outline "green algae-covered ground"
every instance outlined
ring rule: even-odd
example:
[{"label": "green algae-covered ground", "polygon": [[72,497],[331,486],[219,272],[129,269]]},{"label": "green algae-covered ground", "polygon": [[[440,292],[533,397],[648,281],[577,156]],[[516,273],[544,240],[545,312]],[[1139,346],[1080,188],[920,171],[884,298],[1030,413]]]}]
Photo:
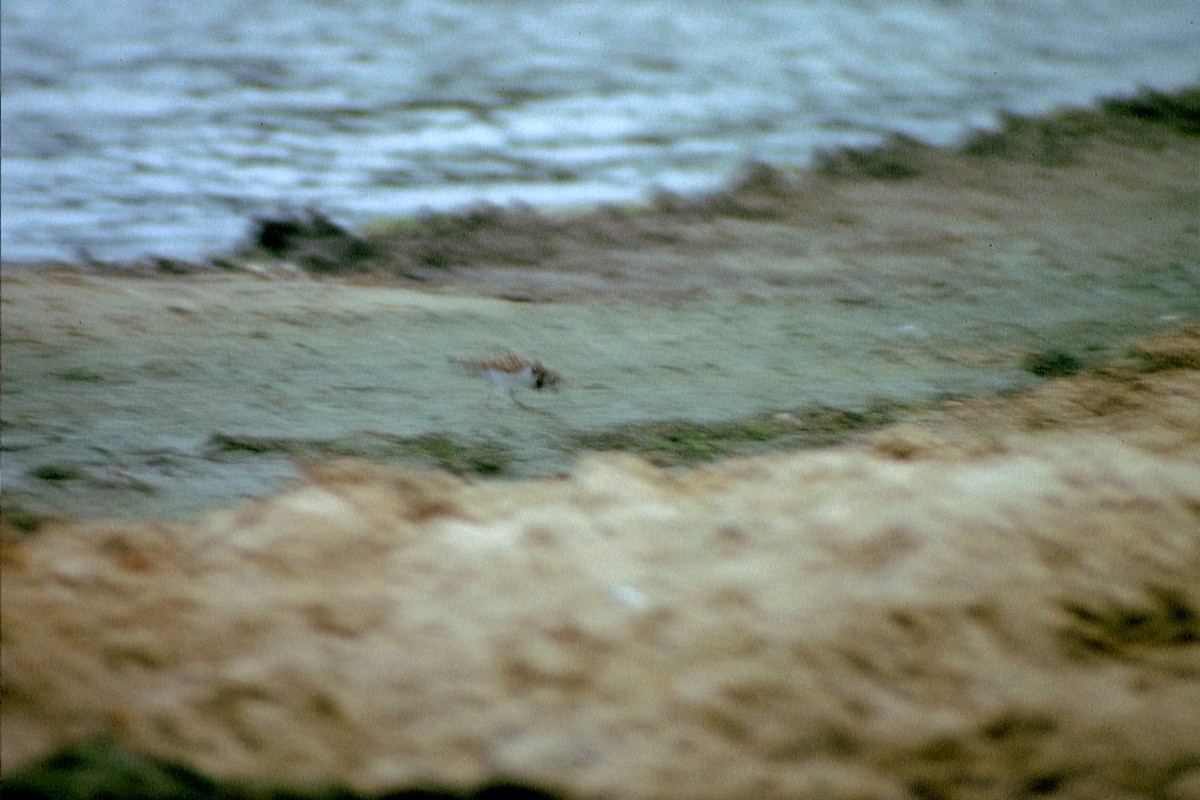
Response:
[{"label": "green algae-covered ground", "polygon": [[[1170,330],[1200,317],[1200,143],[1196,91],[1175,98],[1152,97],[1037,121],[1013,120],[1005,132],[981,135],[959,150],[941,150],[902,140],[874,152],[832,154],[808,174],[753,167],[726,192],[699,198],[660,197],[651,210],[604,209],[566,219],[520,209],[485,208],[352,234],[334,226],[293,222],[259,230],[258,245],[203,266],[164,261],[66,268],[3,267],[3,472],[5,513],[176,518],[272,491],[295,477],[297,461],[350,455],[489,478],[561,474],[584,451],[620,448],[672,466],[747,452],[830,444],[951,396],[1008,393],[1115,356],[1128,338]],[[539,411],[524,411],[448,361],[498,349],[525,351],[563,374],[564,390],[524,398]]]}]

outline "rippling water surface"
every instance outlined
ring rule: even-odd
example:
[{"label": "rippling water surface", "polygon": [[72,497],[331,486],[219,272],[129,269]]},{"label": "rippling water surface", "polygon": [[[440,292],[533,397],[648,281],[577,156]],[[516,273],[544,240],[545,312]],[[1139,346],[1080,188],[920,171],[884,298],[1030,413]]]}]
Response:
[{"label": "rippling water surface", "polygon": [[717,185],[747,158],[802,164],[819,148],[870,141],[895,130],[935,142],[951,142],[967,128],[991,124],[1001,110],[1036,112],[1147,86],[1167,90],[1199,79],[1200,11],[1193,0],[903,0],[766,0],[742,5],[706,0],[517,1],[497,4],[452,0],[159,3],[152,0],[5,0],[2,11],[2,248],[6,261],[93,256],[112,260],[152,253],[188,257],[230,246],[244,233],[248,216],[312,205],[349,225],[479,201],[519,201],[555,208],[643,198],[657,186],[686,191]]}]

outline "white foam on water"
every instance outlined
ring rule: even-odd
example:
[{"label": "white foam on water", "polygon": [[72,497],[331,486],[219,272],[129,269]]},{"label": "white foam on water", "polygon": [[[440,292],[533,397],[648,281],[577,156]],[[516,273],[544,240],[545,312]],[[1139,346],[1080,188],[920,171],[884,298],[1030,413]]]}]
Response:
[{"label": "white foam on water", "polygon": [[514,200],[557,208],[647,198],[658,186],[676,190],[719,185],[747,158],[803,165],[818,148],[866,143],[896,131],[942,145],[996,121],[1000,112],[1037,113],[1147,86],[1165,90],[1196,82],[1200,32],[1192,0],[1158,0],[1130,9],[1122,0],[981,0],[949,4],[931,0],[765,1],[749,7],[696,0],[683,15],[671,0],[492,4],[433,0],[399,6],[352,0],[332,6],[312,0],[279,8],[221,0],[202,4],[13,0],[2,7],[3,66],[0,248],[6,261],[72,257],[81,249],[104,259],[134,258],[149,253],[189,257],[230,247],[253,215],[309,204],[350,226],[418,210]]}]

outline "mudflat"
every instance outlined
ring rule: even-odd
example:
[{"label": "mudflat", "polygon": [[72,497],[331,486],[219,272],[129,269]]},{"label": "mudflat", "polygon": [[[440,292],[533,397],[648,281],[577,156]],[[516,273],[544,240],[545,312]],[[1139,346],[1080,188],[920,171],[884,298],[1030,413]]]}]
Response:
[{"label": "mudflat", "polygon": [[[580,454],[597,449],[646,450],[661,464],[834,441],[838,418],[845,433],[951,397],[1012,393],[1054,373],[1084,368],[1120,354],[1128,338],[1169,331],[1200,317],[1200,148],[1192,93],[1175,98],[1150,97],[1042,120],[1013,120],[1005,132],[981,135],[958,150],[939,150],[901,139],[875,151],[830,154],[809,173],[752,167],[728,191],[701,198],[659,197],[653,209],[608,209],[561,219],[522,209],[487,208],[396,224],[365,235],[304,221],[263,224],[256,246],[200,266],[153,259],[140,264],[3,270],[3,441],[5,498],[36,514],[179,518],[279,489],[296,477],[295,459],[341,455],[497,478],[563,474]],[[525,413],[448,362],[499,349],[528,352],[565,376],[564,392],[531,397],[545,413]]]},{"label": "mudflat", "polygon": [[[1200,99],[1148,97],[1011,125],[949,151],[900,140],[876,151],[831,154],[808,173],[753,167],[728,191],[701,198],[658,197],[654,208],[550,217],[524,209],[483,209],[352,234],[310,219],[263,227],[256,246],[200,266],[166,262],[4,271],[2,759],[4,785],[48,791],[141,784],[169,797],[201,787],[233,797],[280,789],[319,796],[331,786],[357,797],[432,786],[465,796],[499,778],[575,798],[1200,797],[1200,433]],[[500,348],[525,350],[565,376],[563,392],[530,394],[526,411],[447,361]]]}]

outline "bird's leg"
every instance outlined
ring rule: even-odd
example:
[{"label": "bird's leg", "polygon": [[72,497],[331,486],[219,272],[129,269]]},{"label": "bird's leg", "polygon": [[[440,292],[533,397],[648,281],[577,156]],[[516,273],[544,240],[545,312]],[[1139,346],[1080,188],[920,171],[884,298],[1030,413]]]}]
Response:
[{"label": "bird's leg", "polygon": [[517,387],[509,387],[509,393],[510,397],[517,406],[522,409],[528,411],[534,410],[532,408],[522,403],[517,397],[515,393]]}]

